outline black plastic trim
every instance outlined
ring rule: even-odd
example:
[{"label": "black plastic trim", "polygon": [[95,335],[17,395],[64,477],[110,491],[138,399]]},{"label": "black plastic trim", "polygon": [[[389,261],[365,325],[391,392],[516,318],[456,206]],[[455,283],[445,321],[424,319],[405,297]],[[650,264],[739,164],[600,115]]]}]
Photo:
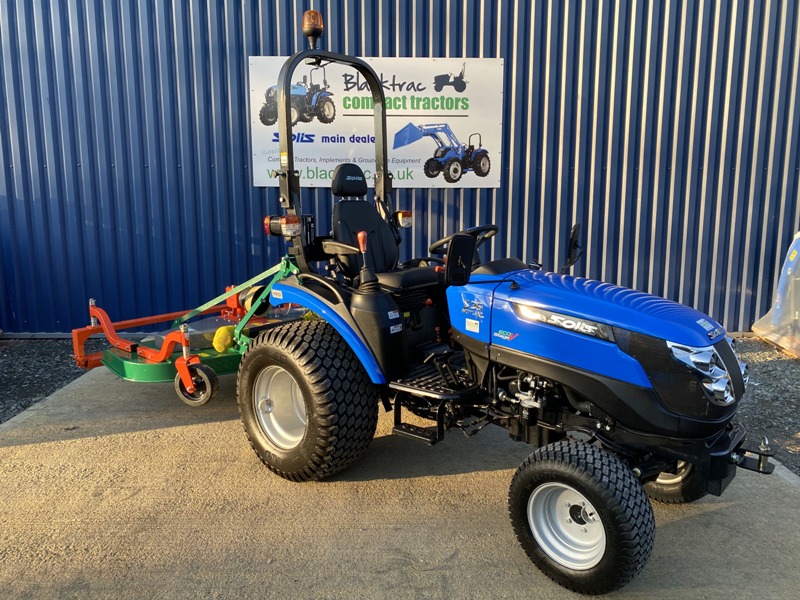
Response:
[{"label": "black plastic trim", "polygon": [[690,439],[707,438],[725,428],[733,414],[718,420],[695,419],[670,411],[661,403],[655,389],[641,387],[532,355],[509,349],[489,346],[489,358],[494,362],[543,376],[558,382],[599,407],[601,411],[627,427],[643,434],[658,435]]}]

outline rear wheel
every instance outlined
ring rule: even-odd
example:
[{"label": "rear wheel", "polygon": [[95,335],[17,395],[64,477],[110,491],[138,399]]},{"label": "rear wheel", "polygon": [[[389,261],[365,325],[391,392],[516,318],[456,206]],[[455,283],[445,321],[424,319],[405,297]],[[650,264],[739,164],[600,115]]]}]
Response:
[{"label": "rear wheel", "polygon": [[490,170],[491,166],[491,162],[489,157],[487,153],[483,152],[476,157],[473,162],[472,167],[475,174],[480,177],[486,177]]},{"label": "rear wheel", "polygon": [[463,168],[461,162],[457,159],[450,159],[445,165],[443,171],[445,180],[449,183],[454,183],[460,180],[463,173]]},{"label": "rear wheel", "polygon": [[359,458],[371,443],[377,424],[378,408],[376,391],[354,353],[333,328],[323,321],[298,321],[265,331],[255,339],[240,363],[237,390],[239,410],[245,430],[254,450],[269,469],[284,478],[295,481],[319,480],[339,472]]},{"label": "rear wheel", "polygon": [[336,108],[334,102],[329,97],[325,97],[318,101],[316,108],[316,112],[319,122],[326,124],[333,122],[336,114]]},{"label": "rear wheel", "polygon": [[425,162],[424,167],[424,172],[426,176],[430,178],[436,178],[441,171],[441,164],[434,158],[430,158]]},{"label": "rear wheel", "polygon": [[664,503],[679,504],[692,502],[701,498],[707,494],[706,487],[707,481],[698,472],[693,464],[682,461],[678,461],[675,473],[663,472],[655,479],[644,484],[644,490],[651,499]]},{"label": "rear wheel", "polygon": [[614,456],[605,450],[582,443],[563,441],[538,449],[525,460],[514,475],[509,494],[509,511],[517,538],[530,559],[549,577],[564,587],[581,593],[594,594],[606,593],[622,587],[639,573],[649,559],[654,539],[655,524],[651,505],[634,474]]}]

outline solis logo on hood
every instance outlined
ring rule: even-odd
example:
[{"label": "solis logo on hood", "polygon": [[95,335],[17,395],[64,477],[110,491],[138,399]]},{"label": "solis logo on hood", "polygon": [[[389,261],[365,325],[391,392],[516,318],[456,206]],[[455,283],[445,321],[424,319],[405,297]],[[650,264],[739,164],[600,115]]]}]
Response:
[{"label": "solis logo on hood", "polygon": [[585,335],[613,342],[615,341],[612,327],[601,323],[553,312],[533,306],[514,303],[514,309],[518,316],[527,321],[543,323]]},{"label": "solis logo on hood", "polygon": [[518,337],[519,334],[503,330],[498,331],[493,333],[493,336],[502,340],[507,341],[511,341]]}]

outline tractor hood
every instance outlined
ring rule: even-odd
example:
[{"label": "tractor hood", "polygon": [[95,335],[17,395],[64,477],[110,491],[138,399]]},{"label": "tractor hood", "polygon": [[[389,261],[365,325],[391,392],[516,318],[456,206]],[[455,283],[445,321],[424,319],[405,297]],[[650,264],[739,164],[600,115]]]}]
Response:
[{"label": "tractor hood", "polygon": [[[690,346],[701,347],[714,344],[725,336],[725,328],[705,314],[684,305],[652,295],[595,280],[538,271],[524,270],[508,274],[505,282],[494,289],[493,314],[504,311],[514,311],[517,315],[524,314],[531,319],[589,335],[595,325],[616,327]],[[469,288],[478,283],[480,278],[474,277]],[[515,281],[519,288],[511,285],[511,280]]]}]

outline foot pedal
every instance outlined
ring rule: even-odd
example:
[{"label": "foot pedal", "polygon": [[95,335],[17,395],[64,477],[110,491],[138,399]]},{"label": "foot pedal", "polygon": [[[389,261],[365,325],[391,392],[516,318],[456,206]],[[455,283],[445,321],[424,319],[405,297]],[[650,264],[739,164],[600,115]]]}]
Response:
[{"label": "foot pedal", "polygon": [[393,433],[406,437],[423,441],[431,445],[433,445],[439,441],[436,431],[432,429],[417,426],[405,423],[398,423],[393,428]]}]

